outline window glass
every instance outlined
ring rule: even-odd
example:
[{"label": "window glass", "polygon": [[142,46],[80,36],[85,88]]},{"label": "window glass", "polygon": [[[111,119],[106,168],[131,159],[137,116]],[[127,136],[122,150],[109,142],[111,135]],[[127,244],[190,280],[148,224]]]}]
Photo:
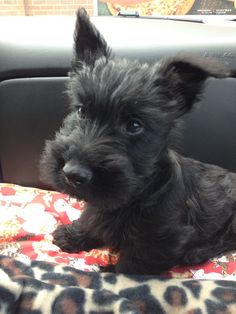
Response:
[{"label": "window glass", "polygon": [[141,16],[177,15],[236,15],[236,0],[0,0],[0,15],[21,15],[25,16],[44,15],[74,15],[79,6],[84,6],[90,15],[116,15],[121,11],[125,10],[133,13],[135,12]]},{"label": "window glass", "polygon": [[98,0],[98,13],[101,15],[107,14],[112,15],[116,15],[121,10],[137,10],[139,14],[144,16],[149,15],[153,16],[158,15],[236,15],[236,0]]}]

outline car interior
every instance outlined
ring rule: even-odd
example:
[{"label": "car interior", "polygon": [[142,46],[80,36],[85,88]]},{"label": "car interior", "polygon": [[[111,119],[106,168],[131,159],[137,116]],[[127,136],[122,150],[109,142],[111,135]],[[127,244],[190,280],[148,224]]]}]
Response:
[{"label": "car interior", "polygon": [[[46,140],[53,138],[69,110],[68,105],[67,85],[73,50],[73,37],[75,16],[39,16],[35,17],[0,17],[0,186],[6,190],[20,185],[22,194],[28,188],[41,189],[44,198],[51,193],[52,188],[40,179],[39,170],[39,162]],[[205,18],[194,20],[189,19],[142,17],[121,15],[116,17],[102,16],[91,17],[92,21],[104,36],[117,56],[153,63],[165,57],[180,54],[193,54],[214,58],[227,65],[232,71],[232,77],[225,79],[208,79],[201,101],[195,105],[195,109],[184,117],[183,135],[179,145],[179,151],[185,156],[196,158],[201,161],[214,164],[236,173],[236,22],[232,20]],[[132,285],[129,278],[117,279],[100,276],[100,288],[94,283],[97,278],[95,274],[80,273],[76,274],[90,281],[90,284],[77,280],[74,284],[70,281],[58,284],[56,289],[51,280],[53,289],[31,285],[32,293],[39,293],[38,298],[48,291],[48,295],[59,296],[62,292],[74,302],[78,313],[188,313],[194,309],[193,313],[219,313],[219,308],[227,313],[236,313],[236,286],[233,278],[236,274],[236,269],[229,274],[228,284],[217,286],[219,295],[215,291],[217,285],[215,280],[220,278],[224,282],[225,277],[203,276],[203,268],[195,268],[191,270],[173,270],[166,281],[156,277],[154,282],[147,278],[137,279]],[[65,298],[64,294],[62,299],[49,303],[51,308],[43,307],[46,297],[34,301],[31,310],[41,310],[36,313],[74,313],[60,310]],[[71,200],[59,193],[49,196],[67,208],[69,201],[73,209],[83,207],[82,202]],[[0,313],[28,313],[20,297],[27,290],[22,290],[16,299],[21,312],[17,312],[16,308],[8,306],[8,312],[0,306]],[[14,262],[16,255],[6,250],[6,239],[0,240],[0,253],[7,258],[7,270],[12,257]],[[227,264],[224,259],[207,265],[214,274],[217,267],[227,273]],[[185,286],[183,278],[202,286],[201,295]],[[82,299],[70,295],[72,286],[82,289],[87,301],[77,301]],[[23,281],[15,281],[9,274],[8,282],[1,284],[0,289],[10,289],[9,280],[19,286]],[[107,303],[97,302],[89,293],[101,291],[100,300],[106,299]],[[1,206],[6,208],[12,200],[2,193]],[[118,293],[124,288],[137,289],[137,293]],[[150,301],[150,290],[157,289],[155,302]],[[36,273],[39,266],[30,264],[31,269]],[[173,293],[177,293],[180,301],[173,301]],[[36,220],[40,212],[39,208],[32,220]],[[119,288],[113,290],[111,285],[113,281]],[[43,282],[43,278],[35,276],[34,280]],[[102,289],[107,290],[113,298],[109,298]],[[75,261],[75,256],[68,255],[67,259]],[[231,296],[227,299],[222,297],[226,292]],[[15,208],[22,205],[13,200]],[[58,272],[45,266],[48,272]],[[148,291],[144,290],[141,282],[145,283]],[[0,291],[0,305],[4,301]],[[21,243],[28,239],[25,233]],[[21,274],[33,276],[23,270]],[[86,310],[79,310],[82,303]],[[67,272],[61,265],[61,272]],[[65,255],[60,255],[62,262]],[[24,286],[29,288],[25,280]],[[143,307],[137,301],[142,301]],[[208,282],[200,279],[208,279]]]},{"label": "car interior", "polygon": [[[1,181],[29,186],[42,187],[38,172],[38,162],[46,139],[50,139],[59,128],[68,108],[68,101],[66,93],[66,83],[72,57],[74,17],[22,17],[15,20],[13,26],[11,18],[3,17],[0,21],[0,28],[5,31],[1,33],[0,84],[0,99]],[[228,65],[232,70],[236,70],[236,50],[235,27],[234,22],[226,22],[224,25],[144,18],[103,17],[99,16],[92,19],[116,54],[120,56],[152,63],[163,57],[180,53],[192,53],[215,58]],[[202,100],[197,109],[186,118],[182,147],[186,156],[192,156],[203,161],[217,164],[233,171],[236,171],[236,144],[234,140],[235,118],[236,113],[235,104],[236,94],[235,77],[219,81],[211,79],[208,83]]]}]

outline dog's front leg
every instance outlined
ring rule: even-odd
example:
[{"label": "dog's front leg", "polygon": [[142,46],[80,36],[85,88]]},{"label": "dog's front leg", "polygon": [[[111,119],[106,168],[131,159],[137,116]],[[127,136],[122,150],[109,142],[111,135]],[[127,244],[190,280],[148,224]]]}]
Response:
[{"label": "dog's front leg", "polygon": [[133,274],[148,275],[159,275],[168,270],[174,266],[178,265],[181,258],[185,253],[185,249],[187,244],[195,239],[195,230],[192,226],[186,225],[188,226],[183,226],[177,227],[169,232],[166,237],[166,242],[162,241],[156,242],[148,241],[152,237],[150,236],[144,241],[140,241],[144,244],[141,246],[135,247],[135,243],[125,244],[120,250],[120,258],[114,270],[118,273]]},{"label": "dog's front leg", "polygon": [[156,262],[154,266],[150,259],[149,262],[146,261],[139,258],[136,259],[131,255],[126,254],[126,256],[122,256],[115,267],[115,271],[116,273],[120,273],[134,275],[160,275],[162,271],[164,271],[169,268],[166,264],[164,268],[163,265],[159,265]]},{"label": "dog's front leg", "polygon": [[146,275],[160,275],[162,271],[164,271],[169,268],[168,265],[164,265],[158,262],[158,257],[155,261],[150,258],[150,260],[147,255],[143,256],[141,251],[138,255],[136,251],[136,253],[129,248],[125,249],[125,248],[120,250],[119,260],[115,266],[115,272],[118,273],[128,274],[133,275],[131,274]]},{"label": "dog's front leg", "polygon": [[83,251],[88,251],[94,248],[97,248],[103,246],[103,245],[102,241],[92,238],[89,232],[86,228],[86,225],[81,222],[83,221],[77,220],[76,220],[71,223],[73,224],[63,225],[59,225],[55,231],[53,233],[53,239],[54,237],[53,243],[59,247],[64,251],[66,252],[73,253]]}]

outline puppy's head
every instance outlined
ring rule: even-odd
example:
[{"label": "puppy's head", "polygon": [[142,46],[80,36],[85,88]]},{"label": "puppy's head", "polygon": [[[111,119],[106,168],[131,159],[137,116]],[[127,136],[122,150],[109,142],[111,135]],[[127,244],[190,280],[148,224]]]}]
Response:
[{"label": "puppy's head", "polygon": [[208,60],[185,57],[170,58],[151,65],[114,57],[104,38],[90,21],[84,9],[79,9],[77,16],[75,35],[75,53],[72,70],[70,74],[69,91],[71,102],[71,112],[66,118],[61,129],[56,135],[54,141],[47,141],[41,164],[41,169],[46,180],[56,188],[86,201],[101,208],[114,209],[119,207],[135,198],[137,193],[141,193],[152,180],[162,181],[162,177],[165,176],[165,159],[167,154],[170,133],[179,118],[190,110],[201,94],[206,79],[211,76],[219,78],[229,76],[228,71],[222,66]]}]

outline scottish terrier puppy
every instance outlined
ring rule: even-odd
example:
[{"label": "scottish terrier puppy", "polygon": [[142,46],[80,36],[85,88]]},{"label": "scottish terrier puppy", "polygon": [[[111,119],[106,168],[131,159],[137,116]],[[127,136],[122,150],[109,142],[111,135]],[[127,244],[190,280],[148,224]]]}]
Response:
[{"label": "scottish terrier puppy", "polygon": [[78,221],[74,221],[71,225],[61,225],[54,231],[54,243],[66,252],[75,252],[108,246],[119,252],[119,259],[114,271],[129,274],[159,274],[175,265],[194,265],[205,261],[225,251],[236,248],[236,175],[216,166],[183,157],[174,150],[171,144],[177,129],[181,116],[189,112],[202,93],[205,81],[210,77],[223,78],[230,75],[228,70],[217,62],[197,58],[176,56],[150,65],[115,57],[103,37],[91,22],[85,10],[80,9],[77,14],[77,20],[75,34],[75,56],[69,82],[69,93],[71,100],[71,112],[65,119],[62,127],[57,133],[54,140],[47,141],[41,163],[42,172],[46,180],[54,187],[73,196],[86,201],[87,207]]}]

